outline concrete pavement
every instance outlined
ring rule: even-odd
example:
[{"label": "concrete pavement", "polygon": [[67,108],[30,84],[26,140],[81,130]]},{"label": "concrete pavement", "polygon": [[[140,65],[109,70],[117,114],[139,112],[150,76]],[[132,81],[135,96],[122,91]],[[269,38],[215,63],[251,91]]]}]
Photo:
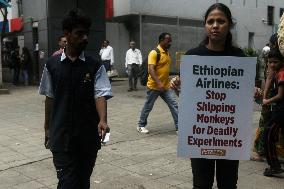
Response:
[{"label": "concrete pavement", "polygon": [[[144,135],[137,133],[136,128],[138,119],[145,97],[145,90],[142,86],[138,92],[127,92],[127,81],[116,81],[112,83],[115,97],[109,101],[108,106],[109,116],[109,124],[111,128],[111,141],[100,150],[95,169],[91,178],[91,189],[188,189],[192,188],[192,178],[190,161],[186,159],[177,158],[176,154],[177,142],[177,136],[174,129],[174,125],[169,111],[165,103],[160,99],[156,103],[149,117],[148,129],[150,130],[150,134]],[[44,97],[37,95],[37,87],[14,87],[6,85],[10,92],[10,95],[0,95],[0,189],[47,189],[56,188],[57,181],[55,171],[52,162],[51,153],[43,147]],[[270,178],[262,176],[266,163],[247,161],[240,162],[238,189],[284,189],[284,178]],[[255,110],[254,115],[254,127],[256,128],[260,112]]]}]

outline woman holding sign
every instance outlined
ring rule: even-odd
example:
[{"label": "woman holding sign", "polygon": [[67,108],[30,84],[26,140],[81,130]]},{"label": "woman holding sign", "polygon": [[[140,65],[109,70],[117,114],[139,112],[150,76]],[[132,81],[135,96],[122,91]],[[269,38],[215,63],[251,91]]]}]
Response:
[{"label": "woman holding sign", "polygon": [[[241,49],[233,46],[232,41],[232,35],[230,30],[234,25],[232,18],[231,12],[227,6],[221,3],[216,3],[209,7],[205,15],[204,21],[205,27],[206,37],[202,43],[197,47],[186,52],[186,55],[213,56],[234,56],[243,57],[245,56]],[[237,160],[213,159],[191,158],[192,171],[193,175],[193,189],[211,189],[213,185],[214,181],[215,166],[216,164],[216,176],[217,184],[219,189],[236,189],[237,187],[238,173],[239,161]],[[180,80],[178,76],[171,81],[171,87],[177,91],[177,94],[180,90]]]}]

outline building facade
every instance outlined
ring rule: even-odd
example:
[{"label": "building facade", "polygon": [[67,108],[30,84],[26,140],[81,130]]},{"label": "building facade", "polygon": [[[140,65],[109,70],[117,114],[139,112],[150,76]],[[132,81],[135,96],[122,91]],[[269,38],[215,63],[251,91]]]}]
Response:
[{"label": "building facade", "polygon": [[11,53],[12,50],[17,46],[23,47],[24,46],[23,41],[23,32],[22,34],[23,23],[21,5],[22,0],[1,0],[0,3],[2,4],[0,16],[0,26],[1,40],[2,44],[1,47],[2,67],[1,65],[2,70],[3,80],[6,81],[11,81],[12,79],[12,71],[9,67],[9,60]]},{"label": "building facade", "polygon": [[[108,18],[106,35],[114,49],[115,59],[115,67],[123,74],[125,53],[128,48],[128,43],[131,39],[135,40],[142,51],[143,57],[147,56],[148,52],[157,45],[158,35],[162,32],[168,32],[172,34],[173,42],[171,49],[172,60],[176,63],[176,52],[183,52],[198,45],[204,37],[203,21],[205,13],[208,7],[214,3],[218,2],[226,4],[230,9],[234,18],[235,26],[232,31],[235,42],[238,46],[244,48],[249,47],[258,50],[262,49],[268,41],[270,36],[277,31],[280,17],[284,10],[284,1],[274,0],[183,0],[179,0],[175,1],[169,0],[112,0],[108,2],[110,11],[113,10],[112,18]],[[178,65],[173,65],[171,69],[174,72],[178,71]]]},{"label": "building facade", "polygon": [[[62,0],[58,1],[52,0],[12,0],[10,3],[12,8],[8,8],[8,20],[12,20],[19,17],[21,18],[21,27],[19,31],[7,31],[7,40],[10,41],[13,37],[13,44],[11,48],[15,48],[15,46],[26,47],[28,48],[32,56],[32,60],[29,70],[30,84],[38,84],[40,79],[43,67],[47,59],[54,51],[58,50],[58,37],[63,34],[61,24],[62,19],[71,9],[78,8],[82,9],[85,13],[91,17],[93,21],[89,37],[89,45],[87,46],[86,53],[96,58],[100,58],[98,54],[101,47],[101,43],[105,38],[105,2],[101,0]],[[8,67],[8,65],[3,64],[3,78],[4,82],[11,82],[13,73]],[[11,29],[10,25],[7,29]],[[1,21],[0,23],[0,29],[1,27]],[[5,39],[3,39],[4,43]]]},{"label": "building facade", "polygon": [[100,49],[101,42],[105,37],[105,5],[104,1],[98,0],[62,0],[58,1],[52,0],[23,0],[23,13],[25,22],[24,25],[24,32],[25,44],[30,50],[34,52],[34,81],[39,82],[42,70],[47,58],[55,51],[58,50],[58,37],[63,35],[61,24],[62,19],[70,10],[75,8],[79,8],[92,18],[93,23],[91,29],[89,39],[89,45],[87,46],[86,53],[95,57],[98,58],[98,53]]},{"label": "building facade", "polygon": [[[171,68],[171,72],[178,72],[178,55],[187,50],[198,45],[204,39],[203,17],[208,7],[214,3],[219,2],[224,3],[231,9],[235,24],[235,26],[232,31],[235,42],[238,46],[243,48],[248,47],[259,50],[268,42],[270,36],[276,32],[280,17],[284,10],[284,1],[276,0],[181,0],[174,1],[170,0],[62,0],[58,1],[52,0],[11,0],[8,15],[8,20],[21,19],[21,27],[13,31],[8,31],[8,42],[11,42],[11,37],[18,40],[12,40],[12,43],[16,43],[21,47],[26,46],[31,52],[33,59],[30,77],[31,83],[38,83],[40,78],[42,68],[47,58],[58,48],[57,43],[57,38],[62,35],[61,24],[62,17],[71,9],[77,7],[82,9],[93,18],[93,23],[90,34],[90,42],[88,46],[87,52],[97,58],[103,39],[108,39],[114,50],[115,67],[121,76],[125,76],[125,54],[129,47],[129,40],[135,40],[138,48],[142,51],[143,58],[145,58],[151,49],[155,48],[158,42],[158,35],[162,32],[168,32],[172,34],[173,42],[170,51],[174,63]],[[10,82],[12,73],[4,62],[3,78],[5,82]],[[9,29],[16,28],[9,25]]]}]

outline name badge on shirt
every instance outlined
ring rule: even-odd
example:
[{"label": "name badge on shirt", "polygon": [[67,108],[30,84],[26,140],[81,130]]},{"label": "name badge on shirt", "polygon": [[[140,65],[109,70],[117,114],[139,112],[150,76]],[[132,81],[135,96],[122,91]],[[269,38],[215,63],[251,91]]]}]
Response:
[{"label": "name badge on shirt", "polygon": [[86,73],[84,80],[84,83],[89,82],[91,81],[91,77],[90,73]]}]

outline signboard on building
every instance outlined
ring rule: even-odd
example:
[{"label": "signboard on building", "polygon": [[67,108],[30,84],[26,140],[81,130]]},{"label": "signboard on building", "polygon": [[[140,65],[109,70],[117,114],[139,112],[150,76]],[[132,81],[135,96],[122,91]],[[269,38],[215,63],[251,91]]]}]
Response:
[{"label": "signboard on building", "polygon": [[243,160],[249,159],[251,146],[252,126],[253,100],[253,94],[255,78],[255,74],[256,58],[252,57],[230,57],[182,56],[181,73],[181,90],[179,112],[179,129],[178,152],[178,156],[194,158],[222,159]]},{"label": "signboard on building", "polygon": [[[20,17],[18,18],[8,19],[8,22],[6,23],[5,30],[6,33],[10,32],[21,31],[23,26],[22,18]],[[0,32],[2,32],[2,30],[4,22],[2,22],[4,21],[0,22]]]}]

